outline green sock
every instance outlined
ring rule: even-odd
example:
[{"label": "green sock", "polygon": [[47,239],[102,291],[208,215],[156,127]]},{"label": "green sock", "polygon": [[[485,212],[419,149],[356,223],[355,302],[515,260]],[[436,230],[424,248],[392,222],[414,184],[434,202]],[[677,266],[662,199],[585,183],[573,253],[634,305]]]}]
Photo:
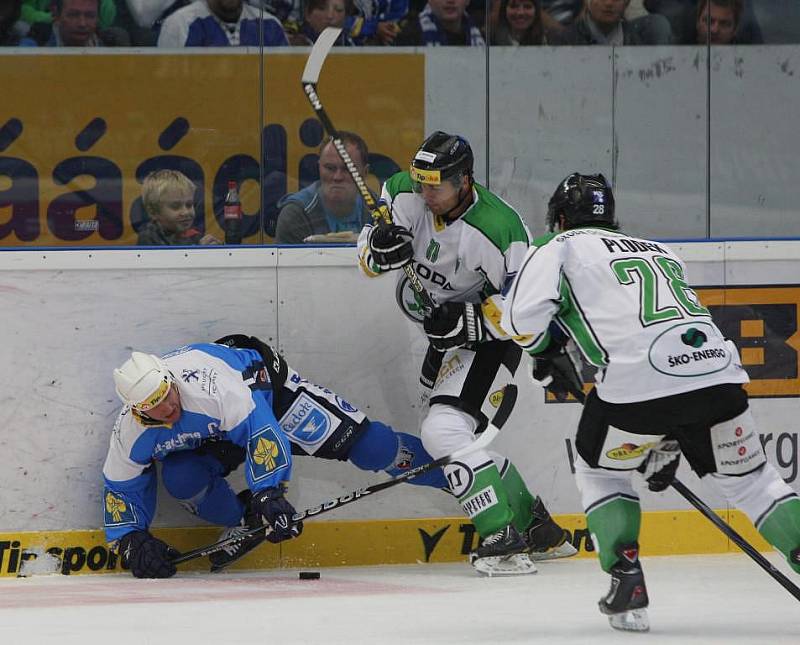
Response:
[{"label": "green sock", "polygon": [[609,572],[619,559],[616,551],[618,546],[635,542],[638,538],[641,520],[641,509],[638,501],[618,497],[592,509],[587,515],[587,526],[597,549],[601,566],[604,571]]},{"label": "green sock", "polygon": [[[765,539],[788,558],[791,551],[800,547],[800,499],[793,497],[779,504],[766,516],[758,530]],[[800,573],[800,565],[788,562],[796,572]]]},{"label": "green sock", "polygon": [[509,504],[513,513],[513,522],[514,526],[520,533],[529,527],[533,519],[532,510],[535,502],[535,498],[530,492],[514,464],[509,461],[505,472],[502,476],[502,484],[507,496]]},{"label": "green sock", "polygon": [[469,516],[479,535],[483,538],[496,532],[512,522],[513,514],[498,469],[492,461],[488,466],[475,473],[474,483],[467,492],[459,498],[465,513]]}]

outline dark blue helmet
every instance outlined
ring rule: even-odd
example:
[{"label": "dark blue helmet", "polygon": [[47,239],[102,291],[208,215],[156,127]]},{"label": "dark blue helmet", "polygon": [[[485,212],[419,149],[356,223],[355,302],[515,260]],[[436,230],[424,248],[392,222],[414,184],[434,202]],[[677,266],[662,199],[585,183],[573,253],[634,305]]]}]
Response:
[{"label": "dark blue helmet", "polygon": [[615,201],[611,187],[602,174],[584,175],[577,173],[572,173],[561,182],[556,189],[548,204],[547,223],[549,231],[555,231],[559,225],[559,216],[563,214],[565,221],[565,229],[592,224],[596,224],[611,228],[617,228],[618,224],[615,218]]}]

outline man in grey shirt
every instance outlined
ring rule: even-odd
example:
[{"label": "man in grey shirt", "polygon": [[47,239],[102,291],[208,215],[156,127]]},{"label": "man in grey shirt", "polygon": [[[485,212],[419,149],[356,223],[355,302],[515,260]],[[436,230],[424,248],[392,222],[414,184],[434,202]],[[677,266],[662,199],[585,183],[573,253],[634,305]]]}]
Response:
[{"label": "man in grey shirt", "polygon": [[[363,225],[371,221],[371,216],[343,161],[339,156],[330,138],[321,145],[319,159],[319,180],[299,191],[285,196],[278,204],[280,210],[277,222],[275,240],[280,244],[323,243],[355,243]],[[360,175],[366,177],[368,170],[368,149],[363,139],[354,133],[342,131],[339,134]]]}]

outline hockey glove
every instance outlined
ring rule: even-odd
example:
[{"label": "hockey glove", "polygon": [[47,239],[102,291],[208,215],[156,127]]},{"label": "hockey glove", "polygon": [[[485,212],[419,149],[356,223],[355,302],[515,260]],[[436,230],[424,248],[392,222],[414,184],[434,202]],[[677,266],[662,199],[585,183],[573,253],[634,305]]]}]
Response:
[{"label": "hockey glove", "polygon": [[376,224],[369,230],[367,240],[372,258],[372,263],[383,272],[401,268],[412,261],[414,252],[412,246],[413,234],[404,227],[392,224],[387,225],[381,224]]},{"label": "hockey glove", "polygon": [[582,379],[565,347],[559,347],[554,351],[550,351],[537,355],[532,355],[532,370],[531,374],[532,380],[551,392],[559,402],[564,402],[570,393],[581,402],[584,398]]},{"label": "hockey glove", "polygon": [[168,578],[176,574],[176,568],[170,560],[179,556],[180,552],[152,535],[146,531],[134,531],[124,535],[119,542],[119,552],[122,558],[122,566],[130,569],[133,575],[138,578]]},{"label": "hockey glove", "polygon": [[663,440],[650,450],[648,457],[639,468],[648,484],[649,491],[660,492],[669,487],[674,479],[680,460],[680,448],[678,442],[674,440]]},{"label": "hockey glove", "polygon": [[483,340],[485,333],[483,318],[480,304],[460,302],[448,302],[437,308],[430,317],[424,319],[423,326],[432,347],[439,352],[443,352]]},{"label": "hockey glove", "polygon": [[275,543],[297,537],[303,532],[303,522],[292,523],[292,517],[296,512],[294,508],[284,497],[284,489],[280,487],[272,487],[254,493],[250,502],[249,514],[253,515],[269,528],[266,535],[268,541]]}]

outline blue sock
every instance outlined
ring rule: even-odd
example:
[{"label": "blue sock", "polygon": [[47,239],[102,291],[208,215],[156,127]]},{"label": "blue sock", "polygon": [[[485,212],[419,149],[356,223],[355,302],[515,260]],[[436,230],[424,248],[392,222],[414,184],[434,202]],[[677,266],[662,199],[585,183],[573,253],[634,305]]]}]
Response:
[{"label": "blue sock", "polygon": [[[420,438],[413,435],[395,432],[392,428],[382,423],[373,421],[351,449],[348,457],[351,462],[360,469],[375,471],[382,470],[394,478],[416,467],[428,463],[433,460],[423,447]],[[441,469],[438,468],[409,479],[406,483],[444,489],[448,486]]]}]

